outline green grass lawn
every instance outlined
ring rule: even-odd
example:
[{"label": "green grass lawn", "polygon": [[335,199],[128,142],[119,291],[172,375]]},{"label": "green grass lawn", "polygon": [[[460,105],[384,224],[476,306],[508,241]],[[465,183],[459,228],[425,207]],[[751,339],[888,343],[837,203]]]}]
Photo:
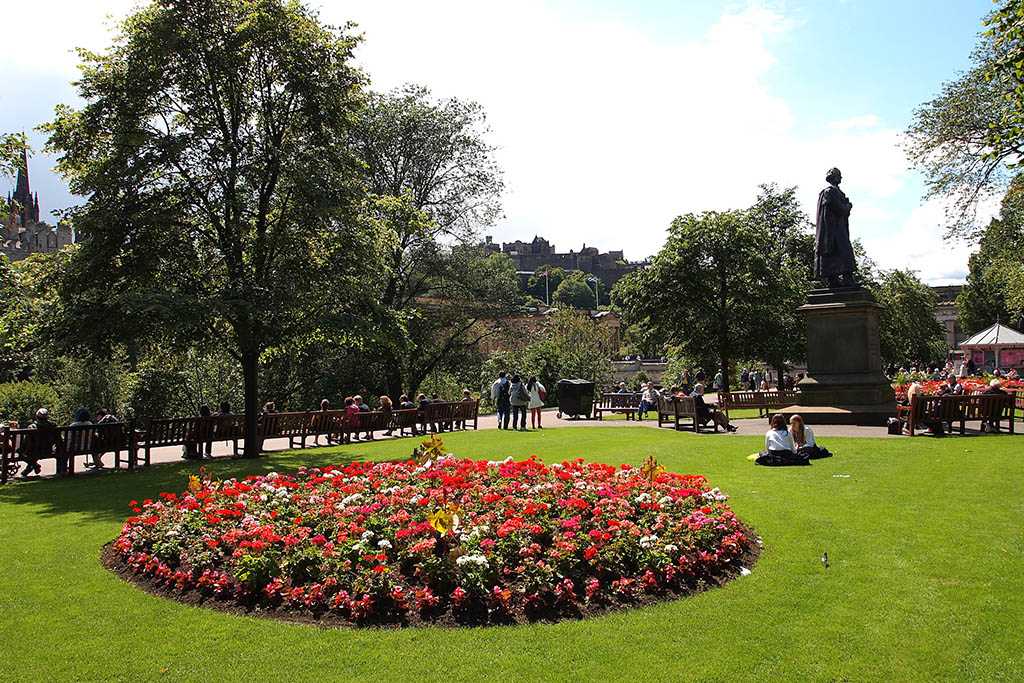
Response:
[{"label": "green grass lawn", "polygon": [[[764,537],[764,553],[751,575],[691,598],[578,622],[484,629],[328,630],[212,612],[148,595],[108,573],[97,560],[101,546],[117,535],[131,499],[153,497],[162,490],[181,490],[195,463],[53,481],[21,482],[0,487],[0,638],[0,680],[392,680],[778,680],[1024,680],[1024,649],[1020,641],[1024,619],[1024,437],[1003,435],[938,439],[830,439],[825,443],[837,456],[803,468],[758,468],[744,458],[764,442],[761,437],[676,433],[668,430],[590,427],[514,433],[494,430],[448,435],[444,441],[457,456],[490,459],[537,454],[549,462],[578,458],[638,464],[651,453],[673,471],[702,474],[730,495],[735,512]],[[381,459],[407,455],[416,442],[410,439],[273,455],[256,461],[225,460],[206,464],[217,476],[234,476],[356,459]],[[826,550],[832,566],[825,570],[819,558]]]}]

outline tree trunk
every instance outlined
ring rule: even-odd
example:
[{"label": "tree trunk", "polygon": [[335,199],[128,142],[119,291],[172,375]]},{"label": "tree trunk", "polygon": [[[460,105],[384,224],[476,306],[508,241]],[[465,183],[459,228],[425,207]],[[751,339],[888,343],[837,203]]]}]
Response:
[{"label": "tree trunk", "polygon": [[243,376],[244,396],[244,439],[243,458],[259,458],[261,445],[258,433],[258,419],[259,415],[258,396],[258,382],[259,354],[254,351],[247,351],[242,353],[241,360]]}]

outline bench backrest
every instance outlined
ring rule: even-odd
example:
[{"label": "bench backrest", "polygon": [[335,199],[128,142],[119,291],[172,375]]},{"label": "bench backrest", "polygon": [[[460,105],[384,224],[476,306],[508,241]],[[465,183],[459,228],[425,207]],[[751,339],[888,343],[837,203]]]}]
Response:
[{"label": "bench backrest", "polygon": [[361,412],[353,415],[350,421],[349,428],[354,431],[378,431],[388,429],[391,423],[391,411],[372,411],[368,412]]},{"label": "bench backrest", "polygon": [[306,433],[311,434],[328,434],[337,433],[341,431],[345,422],[345,410],[332,410],[322,411],[311,412]]},{"label": "bench backrest", "polygon": [[768,390],[766,391],[749,391],[719,392],[719,403],[724,406],[734,407],[741,406],[768,407],[782,407],[791,405],[795,402],[796,392],[789,390]]},{"label": "bench backrest", "polygon": [[602,393],[598,400],[597,407],[602,408],[614,409],[621,408],[625,409],[630,408],[638,408],[641,402],[642,394],[638,393]]},{"label": "bench backrest", "polygon": [[925,396],[917,395],[911,401],[912,418],[915,422],[940,421],[958,421],[962,419],[1002,420],[1013,419],[1016,397],[1008,394],[975,394],[965,395]]},{"label": "bench backrest", "polygon": [[260,422],[260,434],[264,436],[276,436],[299,437],[305,434],[310,422],[311,411],[304,412],[280,413],[265,413]]},{"label": "bench backrest", "polygon": [[151,419],[148,423],[144,439],[148,447],[172,446],[211,440],[213,424],[212,418],[193,417],[173,418]]},{"label": "bench backrest", "polygon": [[93,453],[120,450],[127,447],[129,428],[128,423],[109,423],[59,427],[47,430],[27,429],[8,430],[8,437],[2,446],[10,453],[16,453],[34,459],[48,458],[58,454],[62,456],[88,455]]},{"label": "bench backrest", "polygon": [[416,409],[400,409],[392,411],[392,426],[396,428],[408,428],[417,426],[419,422],[419,411]]},{"label": "bench backrest", "polygon": [[459,402],[431,402],[425,406],[423,417],[424,422],[431,423],[451,423],[458,419]]}]

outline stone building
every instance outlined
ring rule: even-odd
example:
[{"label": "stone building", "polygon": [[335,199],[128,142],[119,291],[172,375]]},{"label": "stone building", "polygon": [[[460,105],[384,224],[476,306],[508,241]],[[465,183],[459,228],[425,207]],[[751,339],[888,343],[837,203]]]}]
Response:
[{"label": "stone building", "polygon": [[960,343],[966,336],[960,327],[957,317],[958,308],[957,303],[957,298],[962,290],[964,285],[932,286],[938,298],[938,303],[934,313],[937,320],[942,324],[946,331],[945,337],[948,348],[957,349]]},{"label": "stone building", "polygon": [[27,154],[23,152],[22,166],[18,171],[15,190],[12,196],[9,192],[7,199],[7,218],[0,226],[0,251],[11,261],[21,260],[34,253],[54,253],[73,243],[72,229],[65,223],[60,223],[55,229],[40,219],[40,207],[38,195],[31,192],[29,179]]},{"label": "stone building", "polygon": [[622,277],[627,274],[649,265],[648,261],[634,262],[626,262],[623,250],[618,250],[602,253],[596,248],[584,245],[580,251],[557,252],[555,246],[542,237],[537,236],[530,242],[516,241],[502,244],[500,249],[489,235],[481,246],[486,250],[495,253],[503,253],[511,259],[517,271],[521,273],[533,273],[543,266],[560,267],[567,271],[580,271],[593,274],[599,278],[608,290]]}]

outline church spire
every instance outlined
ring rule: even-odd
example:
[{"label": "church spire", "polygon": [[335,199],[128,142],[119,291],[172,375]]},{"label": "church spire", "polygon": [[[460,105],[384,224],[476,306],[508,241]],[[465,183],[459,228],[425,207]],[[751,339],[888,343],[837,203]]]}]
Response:
[{"label": "church spire", "polygon": [[14,199],[20,203],[23,207],[28,207],[32,199],[30,188],[28,172],[28,162],[27,151],[23,149],[22,156],[21,165],[18,170]]}]

